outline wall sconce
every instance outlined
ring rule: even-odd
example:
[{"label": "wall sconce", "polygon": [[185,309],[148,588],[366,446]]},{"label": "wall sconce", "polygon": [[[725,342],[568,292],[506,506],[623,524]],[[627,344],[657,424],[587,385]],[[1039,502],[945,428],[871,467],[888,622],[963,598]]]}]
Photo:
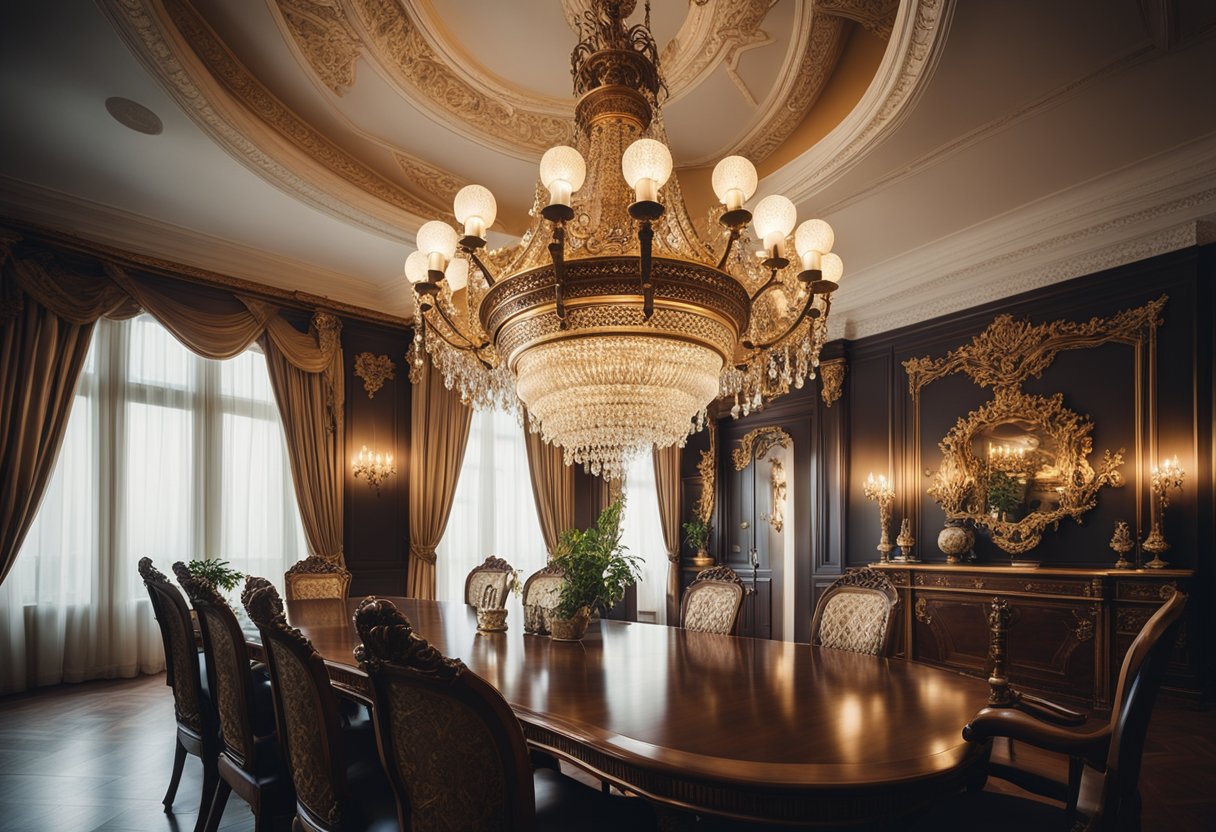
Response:
[{"label": "wall sconce", "polygon": [[894,492],[893,486],[883,474],[876,479],[870,472],[863,488],[863,493],[866,498],[877,502],[879,508],[881,536],[876,548],[880,555],[880,563],[890,563],[889,554],[893,547],[889,539],[889,529]]},{"label": "wall sconce", "polygon": [[1165,567],[1169,564],[1160,557],[1170,546],[1165,540],[1161,529],[1164,523],[1164,512],[1169,502],[1169,493],[1173,490],[1181,490],[1186,475],[1176,456],[1171,459],[1164,460],[1159,468],[1154,466],[1151,471],[1151,489],[1153,502],[1152,523],[1151,531],[1142,545],[1143,550],[1153,555],[1153,559],[1144,565],[1148,568],[1159,569]]},{"label": "wall sconce", "polygon": [[353,475],[357,478],[361,477],[365,478],[370,486],[374,486],[379,494],[381,484],[396,473],[392,454],[383,455],[378,453],[372,454],[364,444],[357,458],[351,462]]}]

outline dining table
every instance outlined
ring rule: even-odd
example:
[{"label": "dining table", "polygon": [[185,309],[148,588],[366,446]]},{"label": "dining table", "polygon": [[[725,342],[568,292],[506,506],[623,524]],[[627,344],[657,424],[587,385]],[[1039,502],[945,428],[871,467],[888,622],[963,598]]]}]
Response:
[{"label": "dining table", "polygon": [[[582,641],[562,642],[523,632],[521,616],[509,616],[506,632],[479,632],[475,609],[463,603],[392,597],[417,632],[446,656],[457,658],[498,690],[519,720],[528,744],[627,792],[652,801],[663,813],[707,816],[781,826],[886,825],[913,816],[950,794],[982,781],[986,749],[963,740],[961,728],[987,701],[989,689],[984,681],[918,663],[782,641],[713,634],[660,625],[609,620],[594,622]],[[287,601],[287,620],[309,638],[327,665],[333,686],[344,694],[368,701],[368,678],[354,655],[359,639],[352,623],[359,599]],[[257,630],[251,630],[251,647],[259,648]]]}]

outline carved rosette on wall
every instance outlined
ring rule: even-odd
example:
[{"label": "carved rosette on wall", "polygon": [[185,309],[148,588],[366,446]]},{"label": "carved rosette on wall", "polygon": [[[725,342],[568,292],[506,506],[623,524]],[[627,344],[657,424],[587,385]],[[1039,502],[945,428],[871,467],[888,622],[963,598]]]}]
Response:
[{"label": "carved rosette on wall", "polygon": [[377,356],[369,352],[363,352],[356,356],[354,368],[356,376],[362,379],[369,398],[374,398],[375,393],[380,390],[385,381],[393,379],[394,375],[395,364],[388,355],[381,355]]},{"label": "carved rosette on wall", "polygon": [[846,362],[844,358],[822,362],[819,368],[819,374],[821,382],[821,396],[825,406],[829,408],[841,397],[846,368]]},{"label": "carved rosette on wall", "polygon": [[[959,420],[939,444],[943,460],[927,492],[942,508],[948,521],[968,521],[989,532],[994,543],[1009,554],[1021,554],[1037,546],[1044,531],[1068,517],[1081,524],[1084,514],[1095,507],[1101,486],[1122,486],[1123,450],[1104,452],[1096,471],[1091,465],[1093,421],[1064,407],[1063,394],[1043,396],[1025,393],[1020,386],[1030,378],[1039,378],[1060,351],[1087,348],[1115,341],[1136,347],[1153,342],[1166,296],[1138,308],[1125,310],[1109,318],[1094,318],[1086,322],[1058,321],[1035,325],[1002,314],[969,344],[952,351],[943,358],[924,357],[906,361],[915,430],[919,440],[921,390],[932,381],[959,372],[967,373],[978,386],[993,389],[993,398]],[[920,471],[920,441],[916,441],[914,470]],[[987,454],[976,449],[987,443]],[[1141,382],[1136,379],[1138,402]]]}]

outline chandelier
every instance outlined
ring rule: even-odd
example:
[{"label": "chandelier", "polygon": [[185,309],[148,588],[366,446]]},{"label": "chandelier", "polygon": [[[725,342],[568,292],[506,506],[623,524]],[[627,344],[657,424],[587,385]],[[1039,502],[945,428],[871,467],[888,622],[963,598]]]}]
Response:
[{"label": "chandelier", "polygon": [[[758,186],[756,168],[744,157],[728,156],[713,169],[712,186],[720,202],[705,225],[719,232],[699,232],[689,216],[672,165],[658,104],[665,92],[649,22],[626,27],[634,2],[596,1],[580,22],[580,39],[571,56],[576,103],[573,145],[550,148],[541,159],[530,229],[516,246],[489,252],[485,238],[498,210],[492,193],[481,185],[468,185],[455,196],[454,213],[463,235],[443,221],[426,222],[417,233],[417,250],[404,263],[417,303],[411,377],[417,383],[425,355],[468,405],[526,412],[529,428],[563,449],[566,464],[578,463],[610,480],[622,475],[626,459],[640,451],[680,444],[705,424],[708,405],[718,397],[733,399],[732,416],[744,415],[815,376],[833,293],[844,271],[828,223],[814,218],[796,228],[796,206],[782,195],[766,196],[750,211],[744,207]],[[785,254],[792,249],[799,255],[794,265]]]}]

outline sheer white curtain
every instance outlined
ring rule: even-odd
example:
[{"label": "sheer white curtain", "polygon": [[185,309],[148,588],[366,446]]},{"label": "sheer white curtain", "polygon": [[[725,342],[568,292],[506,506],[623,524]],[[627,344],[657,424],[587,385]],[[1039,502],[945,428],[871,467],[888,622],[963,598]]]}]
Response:
[{"label": "sheer white curtain", "polygon": [[627,546],[629,554],[644,558],[643,577],[637,586],[638,621],[666,624],[666,596],[668,569],[666,546],[662,530],[652,456],[647,452],[636,456],[628,463],[623,486],[625,501],[622,523],[622,543]]},{"label": "sheer white curtain", "polygon": [[0,587],[0,694],[54,683],[159,671],[164,664],[159,634],[136,567],[140,557],[148,555],[166,574],[174,561],[206,556],[228,560],[236,568],[281,583],[283,570],[307,551],[287,465],[283,433],[263,356],[251,350],[227,362],[203,360],[187,350],[149,316],[125,322],[99,321],[76,395],[64,444],[38,515],[9,575]]},{"label": "sheer white curtain", "polygon": [[523,428],[512,415],[495,410],[473,412],[467,447],[447,527],[437,550],[436,587],[438,600],[463,600],[465,578],[471,569],[491,554],[502,557],[520,572],[523,580],[547,563],[547,554],[533,498]]}]

